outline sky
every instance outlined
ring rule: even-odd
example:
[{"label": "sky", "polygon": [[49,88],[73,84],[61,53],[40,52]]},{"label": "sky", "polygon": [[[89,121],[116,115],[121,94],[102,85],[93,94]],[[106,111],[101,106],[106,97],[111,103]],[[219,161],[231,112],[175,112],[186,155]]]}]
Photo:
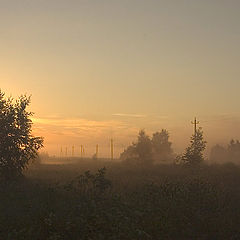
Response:
[{"label": "sky", "polygon": [[181,152],[187,145],[193,130],[191,121],[196,116],[199,120],[209,147],[216,143],[227,144],[231,138],[240,138],[240,112],[239,108],[240,70],[240,0],[84,0],[0,0],[0,88],[9,96],[17,97],[22,94],[32,95],[30,110],[34,112],[34,133],[45,138],[45,151],[56,155],[60,155],[60,147],[70,149],[73,144],[77,155],[81,145],[85,145],[87,156],[93,155],[96,144],[99,144],[99,155],[110,156],[110,139],[114,138],[115,154],[117,158],[121,151],[135,140],[139,130],[144,128],[149,135],[164,128],[168,129],[175,152]]}]

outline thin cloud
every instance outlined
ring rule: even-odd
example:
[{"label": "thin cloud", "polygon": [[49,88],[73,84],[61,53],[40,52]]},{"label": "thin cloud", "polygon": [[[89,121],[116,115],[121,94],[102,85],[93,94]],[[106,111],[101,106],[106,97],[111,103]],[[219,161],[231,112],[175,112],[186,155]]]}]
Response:
[{"label": "thin cloud", "polygon": [[146,116],[147,115],[135,114],[131,114],[119,113],[115,113],[111,115],[115,116],[126,117],[141,118],[145,118]]},{"label": "thin cloud", "polygon": [[164,116],[156,116],[157,119],[169,119],[169,117],[167,116],[162,115]]},{"label": "thin cloud", "polygon": [[238,122],[240,121],[240,117],[238,115],[234,114],[221,114],[217,115],[205,116],[204,118],[201,122],[205,123],[218,122],[226,123],[229,122]]},{"label": "thin cloud", "polygon": [[107,128],[123,126],[125,124],[119,121],[97,121],[79,118],[60,118],[56,119],[48,118],[32,118],[33,123],[37,125],[38,126],[51,126],[64,128],[69,129],[69,128],[80,129],[87,129],[85,130],[92,129],[96,129]]},{"label": "thin cloud", "polygon": [[129,132],[135,132],[136,130],[135,128],[127,123],[120,121],[114,120],[102,121],[98,121],[80,118],[54,118],[56,119],[50,118],[32,118],[34,125],[34,130],[40,134],[44,134],[48,135],[53,134],[57,135],[74,136],[85,136],[86,138],[93,137],[103,136],[107,135],[116,134],[120,136],[125,135]]}]

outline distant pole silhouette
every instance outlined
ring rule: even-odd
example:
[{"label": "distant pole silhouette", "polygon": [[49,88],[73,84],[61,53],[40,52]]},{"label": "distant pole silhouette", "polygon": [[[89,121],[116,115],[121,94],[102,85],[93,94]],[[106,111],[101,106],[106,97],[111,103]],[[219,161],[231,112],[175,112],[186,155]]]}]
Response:
[{"label": "distant pole silhouette", "polygon": [[81,145],[81,159],[83,156],[83,145]]},{"label": "distant pole silhouette", "polygon": [[61,158],[63,155],[63,150],[61,145],[60,154]]},{"label": "distant pole silhouette", "polygon": [[65,153],[66,157],[68,153],[68,148],[66,146]]},{"label": "distant pole silhouette", "polygon": [[72,147],[72,157],[74,157],[74,144]]},{"label": "distant pole silhouette", "polygon": [[96,158],[98,158],[98,143],[96,146]]},{"label": "distant pole silhouette", "polygon": [[194,120],[195,121],[190,122],[194,125],[194,136],[196,136],[197,130],[197,125],[201,122],[197,121],[196,116]]},{"label": "distant pole silhouette", "polygon": [[111,139],[111,160],[113,160],[113,139]]}]

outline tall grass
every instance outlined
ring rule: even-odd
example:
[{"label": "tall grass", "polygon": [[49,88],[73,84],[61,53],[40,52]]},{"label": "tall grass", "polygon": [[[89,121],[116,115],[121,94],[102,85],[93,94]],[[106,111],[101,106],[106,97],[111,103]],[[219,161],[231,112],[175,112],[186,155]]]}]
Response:
[{"label": "tall grass", "polygon": [[155,239],[240,239],[240,167],[231,164],[207,166],[203,165],[199,168],[187,168],[171,165],[161,165],[145,168],[129,166],[118,163],[99,161],[86,161],[78,164],[64,165],[39,165],[28,170],[25,174],[25,178],[20,181],[0,185],[0,239],[32,239],[60,239],[105,239]]}]

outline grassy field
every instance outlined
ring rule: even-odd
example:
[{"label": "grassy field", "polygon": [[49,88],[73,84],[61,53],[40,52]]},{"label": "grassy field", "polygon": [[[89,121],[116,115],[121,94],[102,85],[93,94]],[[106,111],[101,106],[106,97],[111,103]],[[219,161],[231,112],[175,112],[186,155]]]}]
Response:
[{"label": "grassy field", "polygon": [[0,183],[0,239],[9,240],[21,239],[30,240],[37,239],[41,240],[94,239],[127,239],[131,240],[146,239],[190,239],[240,239],[240,168],[232,164],[205,166],[197,168],[189,168],[173,165],[158,165],[150,167],[138,167],[100,160],[85,159],[80,161],[73,161],[69,164],[42,164],[33,166],[25,173],[25,177],[17,182],[5,183]]}]

